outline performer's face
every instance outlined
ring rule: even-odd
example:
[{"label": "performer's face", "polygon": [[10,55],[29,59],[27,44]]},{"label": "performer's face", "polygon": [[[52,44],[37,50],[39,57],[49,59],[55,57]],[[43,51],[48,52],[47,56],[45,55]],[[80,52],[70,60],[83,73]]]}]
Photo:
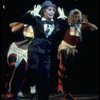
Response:
[{"label": "performer's face", "polygon": [[77,23],[80,21],[80,17],[79,14],[73,14],[72,18],[72,22]]},{"label": "performer's face", "polygon": [[47,7],[44,12],[44,17],[49,20],[50,19],[54,18],[54,13],[55,15],[56,9],[53,7]]}]

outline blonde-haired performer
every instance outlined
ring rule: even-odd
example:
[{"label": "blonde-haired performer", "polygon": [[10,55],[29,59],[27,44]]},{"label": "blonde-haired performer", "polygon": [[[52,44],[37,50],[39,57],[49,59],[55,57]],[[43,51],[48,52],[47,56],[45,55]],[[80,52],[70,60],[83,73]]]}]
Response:
[{"label": "blonde-haired performer", "polygon": [[89,22],[86,15],[82,15],[82,12],[78,9],[74,9],[70,11],[68,17],[69,28],[67,30],[60,45],[59,44],[58,53],[58,57],[60,61],[59,65],[58,76],[59,76],[58,83],[58,92],[60,92],[64,93],[64,96],[65,100],[74,100],[72,96],[69,92],[70,92],[70,84],[72,72],[73,68],[71,67],[73,62],[71,61],[73,61],[73,57],[76,55],[74,54],[78,52],[76,48],[78,41],[82,41],[82,35],[81,30],[84,29],[88,29],[92,31],[98,30],[97,26]]},{"label": "blonde-haired performer", "polygon": [[[8,89],[7,98],[13,98],[13,96],[17,98],[17,96],[21,96],[21,97],[23,96],[22,91],[23,85],[26,77],[25,76],[26,71],[28,66],[27,61],[27,57],[28,47],[31,42],[31,39],[34,38],[34,31],[32,27],[32,26],[18,22],[13,22],[9,24],[10,29],[11,27],[11,32],[15,33],[15,35],[17,35],[16,32],[22,33],[21,35],[24,37],[21,40],[15,41],[11,44],[8,50],[7,57],[7,62],[10,68],[13,68],[13,71],[10,79],[8,85],[9,85]],[[36,93],[35,86],[32,87],[31,85],[30,89],[31,87],[30,91],[31,93],[35,93],[35,91]],[[20,31],[22,32],[19,32]]]}]

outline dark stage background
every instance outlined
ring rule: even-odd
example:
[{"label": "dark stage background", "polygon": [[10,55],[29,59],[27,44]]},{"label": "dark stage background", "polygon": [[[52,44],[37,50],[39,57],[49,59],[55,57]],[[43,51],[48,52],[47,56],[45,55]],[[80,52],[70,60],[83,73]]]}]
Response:
[{"label": "dark stage background", "polygon": [[[99,91],[99,30],[97,31],[92,32],[90,31],[83,31],[83,40],[82,42],[78,44],[78,51],[79,51],[75,58],[74,69],[73,77],[74,75],[72,86],[72,91],[75,93],[98,93]],[[32,8],[34,4],[40,4],[45,0],[0,0],[2,1],[2,5],[1,28],[0,36],[1,40],[1,54],[0,52],[1,58],[1,67],[0,65],[1,71],[1,79],[2,84],[1,84],[3,92],[4,92],[4,87],[3,87],[6,80],[6,74],[5,74],[8,70],[8,66],[6,62],[6,57],[8,49],[10,45],[14,40],[13,35],[10,30],[9,25],[10,21],[11,22],[18,17],[24,14],[30,9]],[[76,8],[80,9],[84,14],[88,15],[88,20],[92,23],[96,24],[99,28],[99,0],[52,0],[56,5],[64,8],[65,10],[66,15],[68,14],[71,9]],[[51,81],[54,88],[56,85],[57,79],[56,72],[57,74],[56,68],[58,67],[54,66],[52,67],[54,68],[52,81]],[[4,5],[5,7],[2,6]]]}]

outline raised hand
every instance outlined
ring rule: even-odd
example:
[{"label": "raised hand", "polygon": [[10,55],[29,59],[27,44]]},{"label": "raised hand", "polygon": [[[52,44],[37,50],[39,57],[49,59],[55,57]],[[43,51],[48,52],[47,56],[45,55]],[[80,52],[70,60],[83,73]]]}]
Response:
[{"label": "raised hand", "polygon": [[82,23],[88,23],[87,15],[84,15],[83,13],[82,19]]},{"label": "raised hand", "polygon": [[59,17],[57,19],[61,18],[65,20],[67,17],[64,12],[64,9],[59,7],[58,8]]},{"label": "raised hand", "polygon": [[30,12],[32,14],[30,15],[37,16],[41,17],[41,15],[39,14],[41,7],[41,5],[37,4],[39,5],[34,5],[34,9]]}]

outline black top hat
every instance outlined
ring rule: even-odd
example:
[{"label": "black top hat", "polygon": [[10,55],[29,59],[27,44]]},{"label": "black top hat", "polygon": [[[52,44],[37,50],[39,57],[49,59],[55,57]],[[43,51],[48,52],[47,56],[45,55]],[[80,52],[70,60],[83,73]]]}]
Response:
[{"label": "black top hat", "polygon": [[56,5],[51,2],[52,1],[47,0],[42,3],[42,7],[40,11],[40,15],[42,12],[42,10],[48,7],[52,7],[56,8]]}]

